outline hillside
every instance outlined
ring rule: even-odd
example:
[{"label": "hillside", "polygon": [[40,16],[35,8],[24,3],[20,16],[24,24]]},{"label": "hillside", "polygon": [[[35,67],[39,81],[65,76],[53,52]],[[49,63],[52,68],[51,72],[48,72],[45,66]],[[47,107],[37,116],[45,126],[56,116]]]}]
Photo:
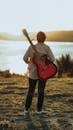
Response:
[{"label": "hillside", "polygon": [[73,42],[73,31],[56,31],[52,32],[46,32],[47,37],[47,41],[58,41],[69,42]]},{"label": "hillside", "polygon": [[22,35],[14,35],[6,33],[0,33],[0,40],[6,40],[19,41],[24,40],[24,36]]},{"label": "hillside", "polygon": [[[55,41],[59,42],[57,41],[62,42],[73,42],[73,31],[71,30],[67,31],[55,31],[49,32],[45,32],[47,37],[47,39],[45,40],[50,41]],[[21,41],[26,40],[25,36],[22,35],[24,34],[20,35],[13,35],[6,33],[0,33],[0,40],[8,40]],[[32,40],[36,40],[36,33],[30,33],[30,37]]]}]

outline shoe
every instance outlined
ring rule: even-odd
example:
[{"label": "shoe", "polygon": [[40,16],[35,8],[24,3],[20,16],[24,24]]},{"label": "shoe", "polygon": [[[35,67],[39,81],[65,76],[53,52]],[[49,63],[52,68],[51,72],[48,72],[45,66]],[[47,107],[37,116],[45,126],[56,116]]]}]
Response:
[{"label": "shoe", "polygon": [[45,112],[41,110],[36,112],[38,113],[36,114],[43,114]]},{"label": "shoe", "polygon": [[29,113],[29,110],[24,109],[24,115]]}]

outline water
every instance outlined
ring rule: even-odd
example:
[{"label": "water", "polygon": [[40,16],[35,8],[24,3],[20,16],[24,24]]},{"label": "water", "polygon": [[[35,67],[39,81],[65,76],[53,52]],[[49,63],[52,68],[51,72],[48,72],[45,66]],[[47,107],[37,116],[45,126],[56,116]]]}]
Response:
[{"label": "water", "polygon": [[[27,65],[24,63],[23,58],[23,57],[29,45],[30,44],[26,41],[18,41],[20,42],[14,41],[0,41],[0,70],[8,70],[6,69],[10,70],[11,73],[23,74],[26,73],[27,69]],[[53,52],[56,58],[62,57],[60,56],[63,54],[70,54],[73,59],[73,43],[71,42],[63,43],[65,42],[46,42],[47,45],[49,45]]]}]

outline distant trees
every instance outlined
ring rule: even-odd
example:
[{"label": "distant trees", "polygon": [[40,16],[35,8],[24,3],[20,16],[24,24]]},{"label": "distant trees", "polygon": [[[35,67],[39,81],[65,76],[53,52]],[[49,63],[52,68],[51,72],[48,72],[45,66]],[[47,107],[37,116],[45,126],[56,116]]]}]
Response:
[{"label": "distant trees", "polygon": [[64,75],[71,77],[73,77],[73,59],[70,58],[72,57],[68,54],[64,55],[62,55],[59,59],[55,60],[57,61],[58,69],[58,77],[62,77]]}]

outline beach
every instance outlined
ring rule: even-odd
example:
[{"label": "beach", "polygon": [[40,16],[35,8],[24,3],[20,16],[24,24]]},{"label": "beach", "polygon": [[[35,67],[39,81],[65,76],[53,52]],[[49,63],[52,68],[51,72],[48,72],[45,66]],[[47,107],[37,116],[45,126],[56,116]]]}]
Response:
[{"label": "beach", "polygon": [[7,78],[5,77],[0,76],[0,130],[73,130],[73,78],[54,78],[48,79],[45,90],[44,104],[43,108],[44,112],[41,116],[36,113],[37,109],[36,107],[37,103],[37,87],[36,85],[36,89],[30,110],[29,114],[24,115],[24,106],[27,93],[28,89],[28,79],[25,74],[25,76],[16,75],[12,75],[12,76]]}]

